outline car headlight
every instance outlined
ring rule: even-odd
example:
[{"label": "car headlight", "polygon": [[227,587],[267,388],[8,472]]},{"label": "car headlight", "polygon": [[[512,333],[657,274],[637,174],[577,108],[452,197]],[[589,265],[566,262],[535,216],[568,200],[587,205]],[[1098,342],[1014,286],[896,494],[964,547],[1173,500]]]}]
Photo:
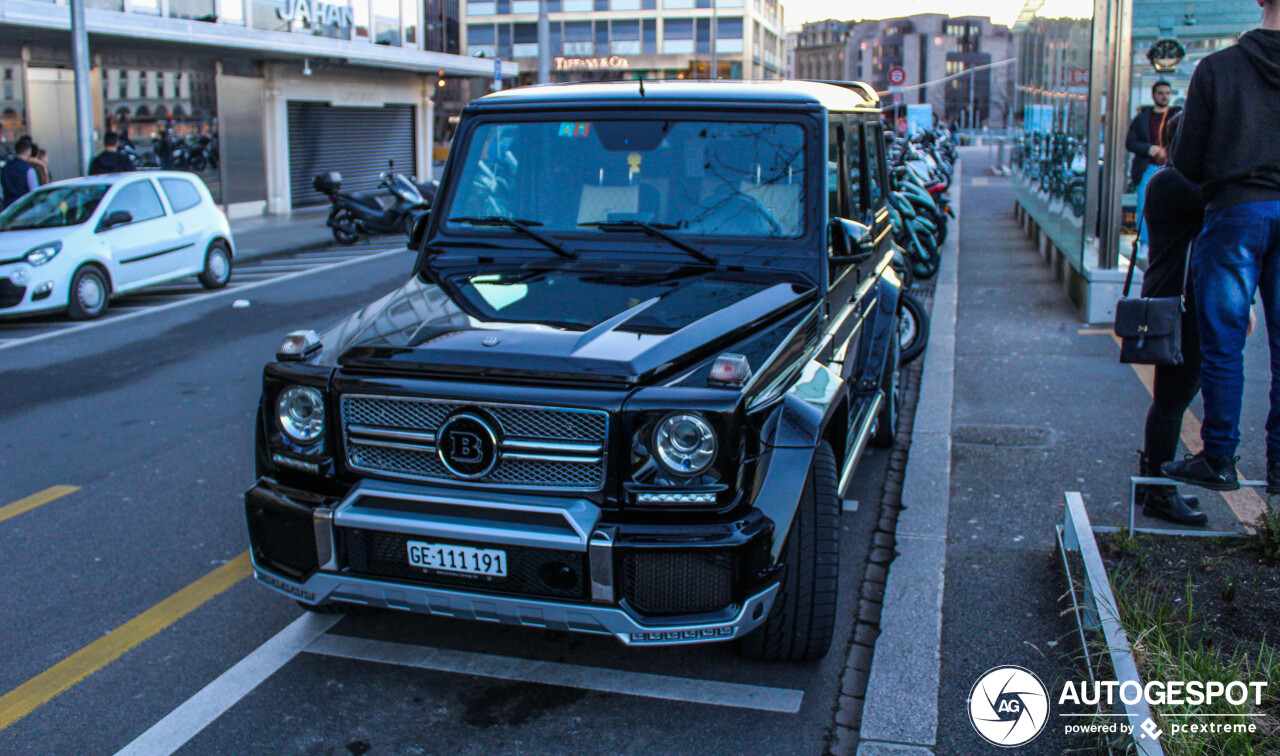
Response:
[{"label": "car headlight", "polygon": [[314,388],[293,386],[282,391],[277,400],[277,415],[281,429],[292,440],[302,443],[311,443],[320,438],[324,431],[324,400],[320,392]]},{"label": "car headlight", "polygon": [[694,413],[673,413],[663,418],[656,426],[652,446],[656,460],[666,471],[679,476],[690,476],[697,475],[707,470],[715,459],[717,444],[714,431],[705,419]]},{"label": "car headlight", "polygon": [[24,257],[25,261],[29,264],[35,266],[43,265],[53,258],[60,250],[62,246],[61,241],[55,241],[37,247],[27,252]]}]

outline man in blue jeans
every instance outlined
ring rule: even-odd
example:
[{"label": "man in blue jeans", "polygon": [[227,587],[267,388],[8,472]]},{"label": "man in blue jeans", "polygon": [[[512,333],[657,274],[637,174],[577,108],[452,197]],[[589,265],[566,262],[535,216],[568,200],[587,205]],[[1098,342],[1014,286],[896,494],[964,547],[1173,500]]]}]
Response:
[{"label": "man in blue jeans", "polygon": [[1199,186],[1207,203],[1204,228],[1198,239],[1192,263],[1203,354],[1202,389],[1205,410],[1202,428],[1203,452],[1180,461],[1164,463],[1161,470],[1169,478],[1215,490],[1236,490],[1239,486],[1235,465],[1243,391],[1243,352],[1254,294],[1260,296],[1265,314],[1271,358],[1270,411],[1267,420],[1267,492],[1280,494],[1280,0],[1256,0],[1263,11],[1262,27],[1245,33],[1234,46],[1208,56],[1198,64],[1190,84],[1181,130],[1171,152],[1174,166]]}]

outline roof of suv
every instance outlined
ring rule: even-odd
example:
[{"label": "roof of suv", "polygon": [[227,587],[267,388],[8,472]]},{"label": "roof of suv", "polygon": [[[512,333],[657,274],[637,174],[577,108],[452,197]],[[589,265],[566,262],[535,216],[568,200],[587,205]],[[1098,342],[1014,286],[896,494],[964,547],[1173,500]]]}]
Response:
[{"label": "roof of suv", "polygon": [[790,80],[747,81],[733,80],[647,80],[643,82],[643,95],[639,80],[626,81],[558,84],[524,87],[493,93],[475,101],[468,107],[479,108],[489,107],[590,105],[606,102],[616,105],[620,102],[631,102],[637,105],[653,102],[668,104],[783,106],[818,105],[834,111],[879,109],[879,102],[871,88],[861,83],[832,83]]}]

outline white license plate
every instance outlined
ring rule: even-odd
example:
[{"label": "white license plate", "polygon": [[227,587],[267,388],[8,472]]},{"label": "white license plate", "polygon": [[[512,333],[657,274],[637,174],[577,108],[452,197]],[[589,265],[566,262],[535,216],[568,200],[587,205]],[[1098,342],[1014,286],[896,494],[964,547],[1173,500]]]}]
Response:
[{"label": "white license plate", "polygon": [[479,549],[456,545],[412,541],[408,541],[407,546],[409,564],[417,567],[459,573],[503,577],[507,576],[507,564],[505,551],[493,549]]}]

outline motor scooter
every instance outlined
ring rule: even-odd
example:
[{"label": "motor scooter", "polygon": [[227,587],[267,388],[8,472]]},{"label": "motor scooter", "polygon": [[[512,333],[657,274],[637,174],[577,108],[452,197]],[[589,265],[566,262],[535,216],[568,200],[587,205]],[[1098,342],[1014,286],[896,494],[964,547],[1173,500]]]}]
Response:
[{"label": "motor scooter", "polygon": [[362,236],[390,233],[411,234],[415,220],[430,209],[430,204],[423,196],[418,186],[403,174],[388,172],[382,173],[379,187],[392,193],[391,205],[384,205],[378,192],[356,193],[340,191],[343,177],[337,172],[328,172],[316,176],[313,181],[313,188],[329,197],[332,208],[325,224],[332,229],[335,240],[342,244],[353,244]]}]

